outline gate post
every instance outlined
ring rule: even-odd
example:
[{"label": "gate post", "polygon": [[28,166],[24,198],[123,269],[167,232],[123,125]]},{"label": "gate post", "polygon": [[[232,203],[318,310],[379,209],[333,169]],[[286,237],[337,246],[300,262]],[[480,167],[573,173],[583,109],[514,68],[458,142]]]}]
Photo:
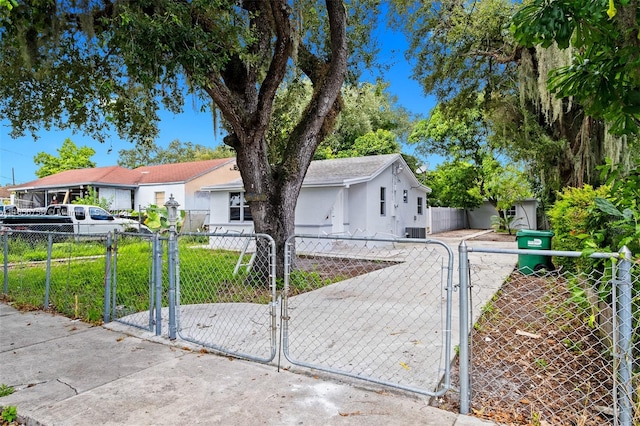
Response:
[{"label": "gate post", "polygon": [[160,337],[162,328],[162,315],[161,311],[162,307],[162,256],[163,252],[162,247],[162,241],[160,240],[159,233],[155,233],[153,241],[153,251],[154,253],[153,264],[155,291],[155,335]]},{"label": "gate post", "polygon": [[469,277],[468,248],[464,239],[459,246],[459,315],[460,321],[459,364],[460,398],[460,414],[468,414],[470,402],[469,357]]},{"label": "gate post", "polygon": [[176,276],[176,227],[179,203],[174,198],[172,193],[169,199],[164,205],[167,209],[167,217],[169,224],[168,272],[169,276],[168,302],[169,320],[169,340],[176,340],[176,322],[175,311],[176,313],[175,300],[176,284],[175,280]]},{"label": "gate post", "polygon": [[620,262],[618,270],[618,276],[615,282],[618,287],[618,308],[616,313],[618,326],[618,341],[617,356],[619,361],[618,384],[617,395],[619,411],[619,421],[621,426],[631,426],[632,422],[633,397],[632,374],[633,347],[631,346],[633,329],[632,323],[633,319],[632,308],[632,286],[630,270],[631,268],[631,253],[625,245],[620,251]]},{"label": "gate post", "polygon": [[51,283],[51,262],[52,254],[53,236],[50,230],[47,234],[47,250],[46,273],[45,287],[44,308],[45,310],[49,310],[50,287]]},{"label": "gate post", "polygon": [[176,291],[176,258],[177,260],[176,251],[176,237],[175,228],[172,224],[169,234],[169,240],[168,244],[169,248],[168,259],[169,288],[168,288],[169,332],[169,340],[176,340],[176,314],[175,316],[176,308],[176,299],[175,295]]},{"label": "gate post", "polygon": [[4,258],[3,265],[4,274],[3,279],[3,290],[4,294],[8,294],[8,233],[4,231],[0,231],[0,236],[2,237]]},{"label": "gate post", "polygon": [[108,231],[107,238],[105,248],[106,249],[105,260],[104,297],[103,323],[107,323],[111,321],[110,315],[109,315],[111,308],[110,309],[111,291],[111,266],[112,252],[113,248],[112,233]]}]

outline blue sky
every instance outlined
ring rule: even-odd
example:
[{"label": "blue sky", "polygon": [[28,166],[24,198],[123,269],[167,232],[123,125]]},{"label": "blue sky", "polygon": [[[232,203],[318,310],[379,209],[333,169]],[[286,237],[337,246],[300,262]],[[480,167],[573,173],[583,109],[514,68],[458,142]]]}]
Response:
[{"label": "blue sky", "polygon": [[[133,144],[114,136],[109,142],[102,144],[81,134],[70,131],[52,131],[39,133],[39,139],[35,140],[30,136],[14,139],[9,136],[10,130],[7,120],[0,120],[0,185],[24,183],[36,179],[35,172],[38,167],[33,162],[34,156],[41,151],[55,155],[65,139],[69,138],[78,146],[89,146],[97,152],[91,159],[100,167],[104,166],[117,165],[119,150],[133,148]],[[433,98],[425,96],[419,84],[410,78],[412,65],[403,57],[407,44],[402,35],[385,30],[384,37],[380,39],[382,60],[391,66],[383,78],[390,83],[389,92],[397,97],[398,103],[412,113],[427,117],[436,102]],[[187,99],[183,114],[177,115],[165,112],[161,112],[160,135],[156,142],[159,146],[166,147],[171,141],[178,139],[182,142],[190,142],[213,147],[222,143],[221,137],[214,134],[212,118],[210,113],[199,112],[199,102],[193,101],[198,105],[192,106],[192,99]],[[434,159],[423,159],[428,163],[435,166]],[[411,153],[411,147],[405,147],[402,151]]]}]

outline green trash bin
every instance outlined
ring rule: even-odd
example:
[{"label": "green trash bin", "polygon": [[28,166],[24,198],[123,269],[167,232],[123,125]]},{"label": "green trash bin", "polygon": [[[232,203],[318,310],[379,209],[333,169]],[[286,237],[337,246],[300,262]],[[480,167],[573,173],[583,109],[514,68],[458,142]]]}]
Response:
[{"label": "green trash bin", "polygon": [[[518,245],[518,249],[541,250],[551,250],[551,240],[554,235],[554,231],[521,230],[516,233],[516,238]],[[543,269],[550,270],[554,269],[552,262],[551,256],[524,254],[518,254],[518,264],[519,270],[522,274],[529,275]]]}]

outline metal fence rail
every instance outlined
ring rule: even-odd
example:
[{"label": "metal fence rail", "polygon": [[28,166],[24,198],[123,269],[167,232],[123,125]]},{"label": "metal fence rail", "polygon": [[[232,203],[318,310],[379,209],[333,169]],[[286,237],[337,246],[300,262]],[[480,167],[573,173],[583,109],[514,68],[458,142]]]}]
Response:
[{"label": "metal fence rail", "polygon": [[426,240],[388,240],[295,236],[288,240],[285,259],[287,267],[283,301],[283,353],[292,364],[356,378],[429,395],[445,391],[448,385],[451,350],[451,304],[453,257],[450,248],[436,241]]},{"label": "metal fence rail", "polygon": [[[638,374],[639,364],[631,365],[640,352],[637,332],[638,310],[637,295],[632,306],[631,289],[640,290],[639,270],[634,272],[624,254],[604,253],[585,258],[579,253],[527,250],[506,250],[461,246],[461,285],[465,288],[468,275],[469,314],[467,324],[469,344],[461,343],[459,380],[461,412],[473,412],[501,423],[514,424],[567,424],[593,425],[614,424],[630,425],[639,423],[638,402],[634,402],[633,376]],[[521,261],[534,254],[554,257],[555,270],[534,272],[526,268],[516,269],[504,283],[489,303],[475,303],[476,296],[484,290],[483,284],[492,281],[483,274],[492,270],[491,263],[504,257],[518,255]],[[622,277],[625,266],[628,274]]]},{"label": "metal fence rail", "polygon": [[277,349],[277,311],[275,269],[275,244],[272,238],[266,235],[228,233],[194,234],[185,233],[178,236],[177,245],[179,260],[176,275],[177,310],[176,311],[178,337],[224,353],[261,362],[269,362],[275,357]]}]

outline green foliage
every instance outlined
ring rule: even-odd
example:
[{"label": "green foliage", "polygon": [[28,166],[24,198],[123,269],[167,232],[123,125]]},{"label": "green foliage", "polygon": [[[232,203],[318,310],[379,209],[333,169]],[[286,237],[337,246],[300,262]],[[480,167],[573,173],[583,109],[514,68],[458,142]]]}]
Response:
[{"label": "green foliage", "polygon": [[612,126],[611,132],[621,134],[638,134],[640,122],[640,56],[639,25],[636,3],[626,0],[616,1],[610,0],[607,7],[605,2],[585,2],[576,0],[553,2],[534,0],[523,7],[513,16],[511,26],[515,39],[524,46],[542,45],[545,49],[555,43],[562,49],[574,46],[574,59],[572,64],[550,71],[548,87],[560,97],[572,97],[584,106],[590,115],[607,120]]},{"label": "green foliage", "polygon": [[356,138],[351,148],[338,152],[336,157],[352,157],[376,155],[390,154],[400,152],[401,147],[397,140],[396,135],[390,131],[381,129],[379,129],[374,132],[370,132]]},{"label": "green foliage", "polygon": [[409,138],[410,143],[416,144],[416,151],[424,155],[436,154],[457,160],[471,160],[477,164],[481,163],[483,155],[491,149],[487,146],[487,127],[483,115],[483,111],[478,107],[466,108],[462,111],[453,111],[440,104],[432,111],[428,120],[421,120],[415,126]]},{"label": "green foliage", "polygon": [[433,189],[429,199],[430,204],[436,206],[444,206],[460,208],[475,208],[482,205],[483,199],[481,195],[473,191],[477,184],[479,177],[478,169],[468,162],[457,161],[443,163],[437,166],[435,170],[427,172],[425,178],[425,184]]},{"label": "green foliage", "polygon": [[235,157],[235,152],[231,148],[224,145],[220,145],[215,148],[211,148],[198,144],[194,144],[190,142],[183,143],[178,140],[173,140],[166,149],[159,147],[154,142],[137,145],[135,148],[128,150],[120,150],[118,162],[120,166],[127,167],[132,169],[143,166],[180,163],[184,162]]},{"label": "green foliage", "polygon": [[[146,217],[143,223],[154,232],[163,231],[168,231],[170,226],[167,208],[163,206],[159,207],[155,205],[151,205],[146,208],[145,213]],[[183,209],[178,211],[179,216],[176,222],[176,232],[180,232],[183,223],[187,213]]]},{"label": "green foliage", "polygon": [[13,423],[17,418],[17,407],[15,406],[6,406],[3,410],[0,417],[2,418],[3,422],[5,422],[9,424]]},{"label": "green foliage", "polygon": [[627,246],[633,254],[640,255],[640,165],[628,172],[624,172],[620,167],[614,168],[609,161],[605,166],[601,167],[602,174],[606,177],[608,193],[594,199],[594,203],[590,206],[589,213],[592,217],[592,227],[589,237],[586,241],[587,247],[592,250],[619,251],[623,246]]},{"label": "green foliage", "polygon": [[516,203],[532,196],[532,192],[528,181],[525,174],[520,170],[511,164],[504,166],[494,158],[488,156],[483,159],[482,166],[482,181],[480,189],[480,193],[493,204],[495,208],[499,211],[510,209]]},{"label": "green foliage", "polygon": [[581,188],[565,188],[558,196],[557,200],[547,213],[551,224],[551,227],[555,234],[553,242],[553,246],[555,250],[581,251],[584,247],[584,240],[588,237],[594,223],[594,219],[590,212],[595,203],[595,199],[599,197],[606,197],[609,191],[609,187],[602,187],[595,189],[589,185],[585,185]]},{"label": "green foliage", "polygon": [[513,235],[512,234],[515,229],[515,226],[522,218],[511,215],[508,215],[502,211],[502,215],[495,215],[491,216],[491,226],[494,230],[499,231],[503,230],[507,231],[509,235]]},{"label": "green foliage", "polygon": [[397,13],[393,18],[396,25],[403,28],[411,44],[406,55],[415,61],[414,75],[421,83],[426,93],[435,94],[440,102],[454,105],[454,109],[461,110],[475,106],[468,99],[483,91],[501,93],[509,92],[513,81],[512,76],[517,63],[508,60],[513,51],[510,37],[505,37],[504,29],[518,5],[508,0],[489,0],[470,4],[451,0],[437,1],[409,0],[394,0],[391,5]]},{"label": "green foliage", "polygon": [[109,199],[102,197],[98,197],[98,192],[94,187],[88,186],[86,191],[82,198],[78,198],[74,200],[72,200],[72,204],[78,204],[99,206],[108,211],[110,208],[114,198]]},{"label": "green foliage", "polygon": [[0,397],[2,397],[10,395],[13,393],[14,393],[15,389],[11,386],[5,385],[7,384],[2,383],[1,385],[0,383]]},{"label": "green foliage", "polygon": [[[344,105],[334,131],[326,137],[317,150],[314,159],[320,159],[339,158],[383,154],[400,152],[401,147],[398,140],[406,140],[409,131],[411,116],[405,109],[397,105],[394,97],[387,92],[388,84],[377,82],[376,84],[364,83],[353,86],[346,86],[342,91]],[[281,132],[285,127],[277,124],[269,127]],[[292,98],[291,103],[300,103],[300,99]],[[283,122],[287,116],[281,113],[280,117]],[[302,100],[309,96],[307,88]],[[296,93],[292,87],[290,96]]]},{"label": "green foliage", "polygon": [[45,152],[39,152],[34,158],[34,163],[42,166],[34,173],[40,178],[62,172],[62,171],[95,167],[97,164],[89,159],[95,154],[95,150],[87,146],[83,146],[79,148],[68,138],[63,143],[62,147],[57,149],[58,157]]}]

